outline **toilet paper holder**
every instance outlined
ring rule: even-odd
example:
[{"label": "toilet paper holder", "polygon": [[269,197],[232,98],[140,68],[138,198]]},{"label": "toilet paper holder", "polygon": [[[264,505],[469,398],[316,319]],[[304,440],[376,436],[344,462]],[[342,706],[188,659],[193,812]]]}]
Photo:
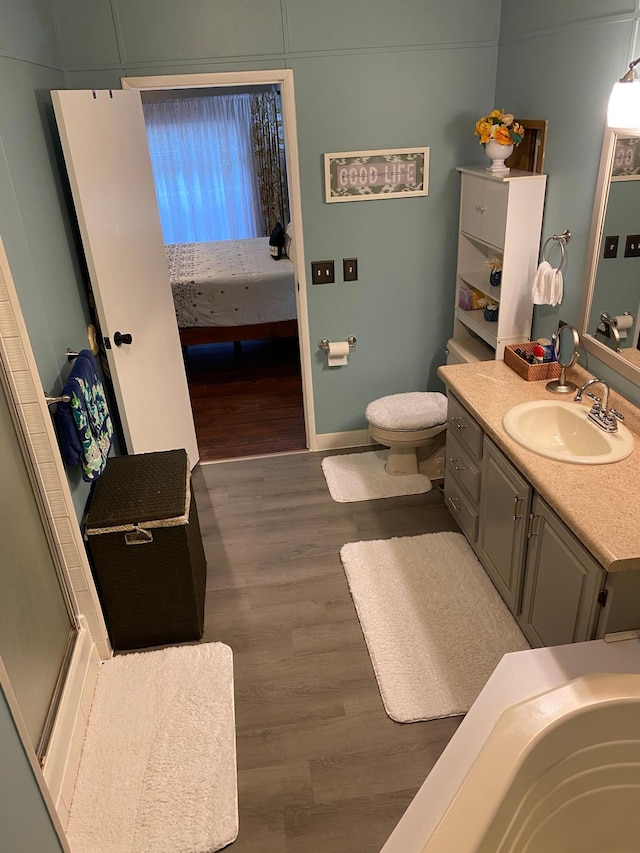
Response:
[{"label": "toilet paper holder", "polygon": [[[330,343],[329,339],[325,337],[320,340],[318,344],[318,347],[323,350],[328,351],[329,349]],[[354,348],[358,342],[354,336],[347,336],[346,340],[350,348]]]}]

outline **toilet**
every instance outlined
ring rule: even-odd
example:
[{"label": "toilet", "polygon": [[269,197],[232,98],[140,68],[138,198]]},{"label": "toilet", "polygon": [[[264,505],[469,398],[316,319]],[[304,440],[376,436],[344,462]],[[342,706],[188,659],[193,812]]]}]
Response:
[{"label": "toilet", "polygon": [[[369,424],[369,433],[374,442],[390,448],[384,471],[391,475],[426,474],[431,480],[444,478],[444,448],[446,436],[447,402],[445,395],[438,392],[409,392],[386,396],[373,401],[366,407],[365,416]],[[461,340],[449,339],[447,346],[447,364],[454,364],[493,360],[496,354],[483,342],[475,339]]]},{"label": "toilet", "polygon": [[369,424],[369,432],[373,440],[390,448],[384,471],[392,475],[403,475],[423,473],[432,478],[444,477],[444,450],[447,410],[447,400],[444,394],[437,392],[409,392],[382,397],[370,403],[366,408],[365,416]]}]

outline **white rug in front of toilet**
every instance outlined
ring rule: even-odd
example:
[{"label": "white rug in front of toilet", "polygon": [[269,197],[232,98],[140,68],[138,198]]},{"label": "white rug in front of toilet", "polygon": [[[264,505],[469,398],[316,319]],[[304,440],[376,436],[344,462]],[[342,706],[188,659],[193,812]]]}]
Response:
[{"label": "white rug in front of toilet", "polygon": [[389,475],[384,469],[388,453],[387,449],[373,451],[324,457],[322,461],[322,469],[331,497],[338,502],[353,502],[430,492],[432,486],[430,478],[422,474],[398,475]]}]

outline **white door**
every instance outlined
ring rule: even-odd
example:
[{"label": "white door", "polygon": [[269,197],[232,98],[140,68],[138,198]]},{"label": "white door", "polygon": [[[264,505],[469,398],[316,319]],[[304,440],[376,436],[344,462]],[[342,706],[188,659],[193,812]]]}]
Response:
[{"label": "white door", "polygon": [[188,389],[165,256],[140,95],[137,90],[71,91],[51,92],[102,334],[108,341],[106,352],[128,452],[136,453],[185,448],[193,467],[199,456]]}]

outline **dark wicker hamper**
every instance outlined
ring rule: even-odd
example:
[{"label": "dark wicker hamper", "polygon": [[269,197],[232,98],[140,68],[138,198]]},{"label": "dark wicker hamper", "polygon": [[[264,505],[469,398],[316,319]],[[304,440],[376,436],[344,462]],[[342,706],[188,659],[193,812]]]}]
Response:
[{"label": "dark wicker hamper", "polygon": [[104,474],[95,483],[85,523],[85,534],[89,544],[89,553],[112,644],[117,651],[196,640],[203,634],[206,564],[195,500],[191,493],[188,460],[184,449],[109,458]]}]

